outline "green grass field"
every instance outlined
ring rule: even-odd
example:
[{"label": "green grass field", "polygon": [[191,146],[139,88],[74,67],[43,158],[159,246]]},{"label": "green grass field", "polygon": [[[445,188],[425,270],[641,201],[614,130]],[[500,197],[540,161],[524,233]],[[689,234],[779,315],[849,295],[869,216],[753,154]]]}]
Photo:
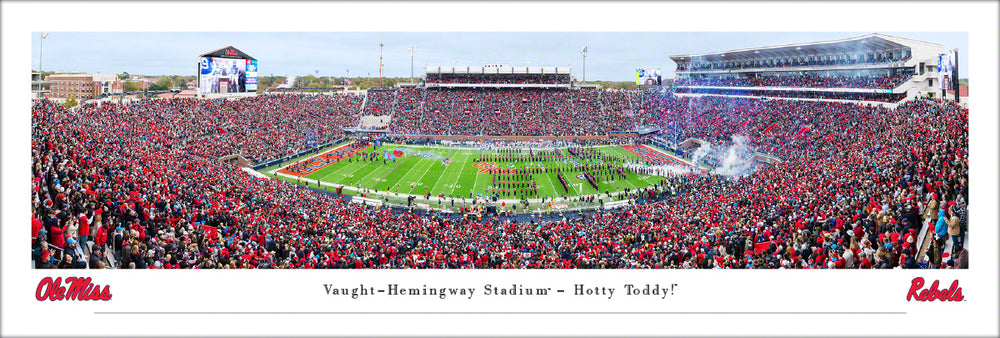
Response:
[{"label": "green grass field", "polygon": [[[496,154],[496,152],[470,149],[439,148],[385,144],[377,151],[403,149],[430,152],[441,157],[453,159],[451,163],[445,164],[439,159],[427,158],[409,153],[397,158],[395,162],[384,163],[380,154],[377,161],[339,161],[304,177],[334,184],[399,194],[422,195],[428,193],[434,196],[442,194],[446,197],[457,198],[475,196],[479,193],[490,193],[494,188],[491,173],[480,173],[475,160],[479,156]],[[599,190],[594,188],[584,180],[576,177],[581,171],[563,171],[570,188],[568,192],[561,187],[554,171],[530,175],[538,187],[538,193],[527,197],[533,199],[545,197],[570,197],[620,192],[626,188],[633,189],[649,187],[660,181],[660,177],[628,173],[624,179],[599,181]],[[617,146],[596,147],[602,155],[611,156],[621,161],[641,159],[636,155]],[[496,162],[499,168],[509,168],[509,163],[513,163],[518,169],[532,163],[534,168],[541,164],[548,168],[568,164],[561,159],[542,162]],[[516,199],[516,196],[501,196],[500,199]],[[268,174],[276,166],[265,170]],[[281,178],[293,182],[297,180],[289,178]],[[373,151],[371,146],[363,151]],[[566,154],[564,148],[559,149]]]}]

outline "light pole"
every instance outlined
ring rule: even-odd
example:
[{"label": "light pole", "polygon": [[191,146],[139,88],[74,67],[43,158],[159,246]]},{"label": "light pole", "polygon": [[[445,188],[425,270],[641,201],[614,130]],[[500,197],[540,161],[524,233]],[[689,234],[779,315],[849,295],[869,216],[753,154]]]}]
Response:
[{"label": "light pole", "polygon": [[409,49],[410,54],[411,58],[411,83],[415,82],[414,81],[413,65],[414,57],[416,51],[416,47],[412,45],[411,45]]},{"label": "light pole", "polygon": [[583,81],[585,84],[586,80],[586,58],[588,50],[588,46],[583,46],[585,47],[582,47],[580,52],[582,56],[583,60]]},{"label": "light pole", "polygon": [[40,35],[40,42],[39,65],[39,76],[38,89],[39,95],[41,95],[42,89],[42,84],[44,80],[42,68],[42,63],[43,41],[47,37],[48,33],[44,32],[43,31]]},{"label": "light pole", "polygon": [[383,65],[382,52],[384,44],[380,43],[380,56],[379,61],[380,65],[379,66],[380,86],[381,87],[383,86],[382,79],[382,69]]}]

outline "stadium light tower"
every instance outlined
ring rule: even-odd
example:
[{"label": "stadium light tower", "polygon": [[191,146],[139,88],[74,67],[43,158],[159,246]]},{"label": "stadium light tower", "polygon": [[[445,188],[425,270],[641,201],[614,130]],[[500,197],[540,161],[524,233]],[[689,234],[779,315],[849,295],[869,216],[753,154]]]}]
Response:
[{"label": "stadium light tower", "polygon": [[49,33],[43,32],[41,33],[40,34],[40,42],[39,65],[39,77],[38,88],[39,94],[41,94],[42,84],[43,80],[44,80],[43,76],[42,67],[42,54],[43,48],[42,50],[44,38],[45,39]]},{"label": "stadium light tower", "polygon": [[415,82],[414,81],[413,65],[414,57],[416,51],[416,47],[412,45],[409,48],[409,50],[411,58],[411,83]]},{"label": "stadium light tower", "polygon": [[580,52],[582,56],[583,60],[583,81],[585,84],[586,80],[586,58],[588,50],[588,46],[583,46],[585,47],[582,47]]},{"label": "stadium light tower", "polygon": [[382,69],[383,65],[382,56],[382,52],[384,44],[380,43],[380,57],[379,61],[380,65],[379,66],[380,86],[381,87],[383,86],[382,77]]}]

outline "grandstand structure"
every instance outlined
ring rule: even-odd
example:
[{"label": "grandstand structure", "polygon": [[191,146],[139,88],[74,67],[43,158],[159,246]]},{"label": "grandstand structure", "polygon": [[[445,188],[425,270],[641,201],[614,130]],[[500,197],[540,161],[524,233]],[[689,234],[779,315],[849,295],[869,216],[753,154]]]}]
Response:
[{"label": "grandstand structure", "polygon": [[677,64],[674,88],[679,96],[701,96],[762,97],[801,100],[839,101],[853,102],[866,101],[892,106],[918,97],[939,98],[938,57],[943,51],[944,45],[875,33],[846,39],[751,48],[698,54],[673,55],[669,57]]},{"label": "grandstand structure", "polygon": [[481,67],[426,66],[424,82],[428,88],[440,87],[445,88],[569,88],[572,84],[572,79],[570,75],[571,67],[535,67],[500,65],[490,65]]},{"label": "grandstand structure", "polygon": [[[571,66],[531,67],[503,65],[487,65],[482,67],[426,66],[424,76],[418,83],[401,83],[392,88],[372,88],[361,93],[363,101],[359,110],[359,125],[343,129],[348,132],[384,130],[387,134],[411,138],[456,139],[468,140],[485,139],[510,140],[576,138],[605,138],[619,136],[633,136],[642,132],[651,133],[657,129],[639,123],[630,101],[623,98],[606,98],[599,85],[579,85],[571,75]],[[556,123],[538,124],[544,118]]]}]

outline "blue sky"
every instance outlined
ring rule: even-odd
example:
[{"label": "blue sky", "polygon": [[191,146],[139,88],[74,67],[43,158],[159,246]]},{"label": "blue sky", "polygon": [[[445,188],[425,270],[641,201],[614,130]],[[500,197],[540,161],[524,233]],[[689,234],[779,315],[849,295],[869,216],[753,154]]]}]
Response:
[{"label": "blue sky", "polygon": [[[378,76],[379,43],[385,43],[383,53],[384,75],[388,77],[408,77],[410,73],[409,45],[417,46],[414,62],[414,75],[420,77],[424,66],[479,66],[498,63],[519,66],[571,66],[577,79],[582,77],[582,61],[579,50],[581,46],[588,46],[587,65],[587,80],[629,81],[634,78],[634,68],[662,68],[665,77],[673,77],[674,63],[668,59],[669,55],[712,52],[793,43],[832,40],[869,34],[874,32],[528,32],[279,32],[275,33],[193,32],[51,32],[44,41],[43,70],[142,74],[151,75],[196,75],[197,55],[231,45],[257,58],[261,75],[309,75],[318,70],[320,76],[344,76],[349,68],[351,76]],[[943,44],[946,49],[960,48],[960,77],[968,78],[968,34],[963,32],[877,32],[885,34]],[[32,33],[32,69],[38,69],[39,32]]]}]

